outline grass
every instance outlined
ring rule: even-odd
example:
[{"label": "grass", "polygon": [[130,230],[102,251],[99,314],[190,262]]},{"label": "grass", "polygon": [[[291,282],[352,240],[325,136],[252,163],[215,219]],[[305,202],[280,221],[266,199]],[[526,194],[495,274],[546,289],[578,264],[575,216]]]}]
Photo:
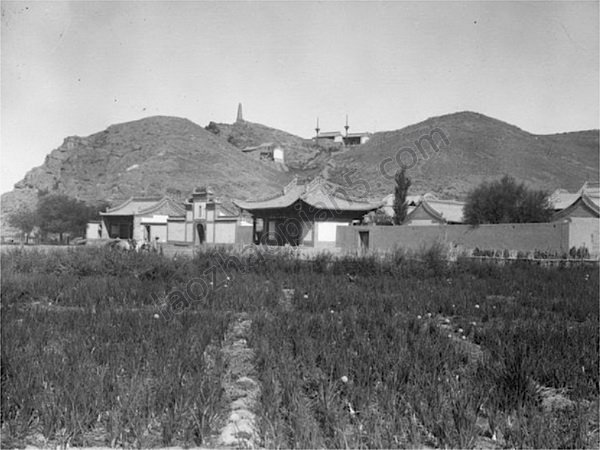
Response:
[{"label": "grass", "polygon": [[[547,268],[520,262],[500,266],[484,262],[460,261],[447,265],[439,251],[431,249],[416,258],[400,252],[383,258],[318,256],[313,262],[292,257],[285,252],[261,254],[251,251],[238,254],[214,248],[192,258],[167,259],[155,254],[117,253],[100,249],[77,249],[64,253],[7,252],[2,254],[2,446],[45,442],[76,445],[117,445],[146,447],[170,445],[208,445],[222,411],[220,378],[224,370],[217,351],[232,314],[247,311],[254,322],[249,343],[256,351],[256,373],[262,384],[260,433],[267,448],[403,448],[423,445],[465,448],[487,446],[550,448],[598,447],[599,348],[598,271],[589,267]],[[207,288],[190,301],[171,295],[166,305],[158,306],[173,289],[194,294],[200,285]],[[546,392],[566,400],[566,405],[548,407]],[[290,304],[281,301],[283,288],[295,289]]]},{"label": "grass", "polygon": [[30,443],[40,445],[50,442],[80,446],[100,445],[145,447],[178,443],[201,444],[209,432],[219,404],[220,394],[219,372],[206,366],[204,351],[213,340],[219,341],[227,325],[228,315],[218,311],[205,310],[196,315],[181,315],[169,323],[157,317],[150,293],[165,288],[163,280],[140,280],[131,273],[152,264],[158,271],[166,261],[149,254],[128,262],[128,255],[97,251],[91,253],[79,251],[66,254],[31,254],[15,252],[2,257],[2,447]]}]

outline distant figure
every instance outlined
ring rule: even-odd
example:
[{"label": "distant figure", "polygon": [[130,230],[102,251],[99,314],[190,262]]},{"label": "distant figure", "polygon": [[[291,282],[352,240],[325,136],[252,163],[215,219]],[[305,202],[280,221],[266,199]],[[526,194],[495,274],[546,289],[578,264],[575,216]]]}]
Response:
[{"label": "distant figure", "polygon": [[349,282],[355,282],[357,278],[356,275],[352,275],[349,273],[346,274],[346,275]]}]

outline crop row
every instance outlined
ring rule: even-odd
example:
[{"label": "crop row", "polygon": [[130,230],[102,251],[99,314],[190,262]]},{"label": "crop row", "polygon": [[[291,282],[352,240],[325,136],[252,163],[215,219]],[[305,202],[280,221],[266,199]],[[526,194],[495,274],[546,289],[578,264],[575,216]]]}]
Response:
[{"label": "crop row", "polygon": [[[210,343],[219,344],[233,312],[247,312],[253,321],[250,343],[257,353],[256,368],[263,387],[260,416],[263,441],[267,447],[413,447],[417,445],[472,447],[487,439],[498,445],[539,447],[584,447],[592,444],[598,425],[599,348],[598,271],[585,267],[543,268],[517,262],[505,266],[462,260],[448,264],[438,247],[416,254],[396,253],[385,257],[333,258],[323,254],[308,262],[283,252],[265,252],[255,249],[239,254],[213,248],[192,258],[116,252],[103,249],[80,249],[59,253],[16,251],[2,254],[2,444],[25,442],[35,436],[51,441],[85,445],[137,445],[202,444],[214,429],[220,409],[222,368],[218,359],[207,365],[206,350]],[[568,398],[570,407],[550,411],[543,405],[541,389],[552,389]],[[283,301],[283,288],[295,292],[290,301]],[[477,348],[477,358],[464,349]]]}]

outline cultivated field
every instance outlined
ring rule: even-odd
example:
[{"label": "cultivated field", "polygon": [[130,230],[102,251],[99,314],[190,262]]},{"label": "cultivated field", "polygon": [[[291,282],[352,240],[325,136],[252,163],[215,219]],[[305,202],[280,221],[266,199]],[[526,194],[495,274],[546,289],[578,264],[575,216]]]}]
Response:
[{"label": "cultivated field", "polygon": [[176,445],[213,447],[221,445],[237,401],[252,396],[235,390],[242,381],[257,387],[255,401],[246,403],[248,420],[234,421],[240,445],[250,443],[270,448],[359,448],[472,447],[597,448],[599,444],[599,279],[597,267],[542,268],[526,262],[498,265],[463,260],[448,264],[437,247],[414,256],[400,253],[382,259],[320,256],[310,261],[279,253],[262,253],[252,249],[239,256],[215,249],[192,258],[118,252],[99,248],[74,248],[66,252],[2,251],[2,385],[1,414],[2,448],[33,445],[156,447]]}]

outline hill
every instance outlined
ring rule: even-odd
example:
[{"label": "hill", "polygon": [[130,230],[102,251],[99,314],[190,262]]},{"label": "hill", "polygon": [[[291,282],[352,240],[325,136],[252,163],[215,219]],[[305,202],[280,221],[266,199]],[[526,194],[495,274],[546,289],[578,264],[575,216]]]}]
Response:
[{"label": "hill", "polygon": [[150,117],[141,120],[109,126],[106,130],[86,137],[75,136],[66,138],[61,146],[50,153],[42,166],[30,170],[11,192],[2,195],[2,207],[3,217],[20,203],[33,203],[39,190],[62,193],[87,201],[106,199],[115,204],[134,195],[157,195],[168,194],[176,198],[183,198],[199,185],[210,185],[219,196],[227,197],[273,194],[288,180],[289,176],[252,159],[224,140],[187,119],[171,117]]},{"label": "hill", "polygon": [[[285,153],[285,166],[284,170],[288,170],[295,174],[306,176],[315,175],[323,167],[331,152],[326,148],[316,145],[312,140],[303,138],[268,126],[243,120],[239,120],[231,124],[210,122],[206,129],[241,150],[250,147],[254,147],[264,144],[274,144],[282,148]],[[275,164],[270,164],[275,168]]]},{"label": "hill", "polygon": [[[357,180],[368,180],[373,196],[389,194],[393,189],[393,180],[381,173],[381,165],[384,161],[385,174],[392,175],[399,166],[396,160],[397,155],[408,165],[416,154],[416,165],[407,171],[413,181],[412,192],[418,193],[432,191],[449,198],[461,198],[482,181],[508,174],[538,189],[553,190],[560,187],[575,191],[587,180],[599,180],[599,131],[595,130],[549,135],[534,135],[515,126],[474,112],[461,112],[428,119],[422,122],[399,130],[376,133],[368,142],[333,157],[324,172],[333,181],[343,183],[343,174],[355,169],[351,179],[357,187],[361,187]],[[431,136],[439,151],[432,148],[425,138]]]},{"label": "hill", "polygon": [[[39,191],[64,193],[86,201],[107,200],[114,204],[134,195],[169,195],[183,200],[196,186],[209,184],[223,199],[261,197],[277,193],[294,175],[311,178],[320,173],[334,182],[347,186],[348,172],[354,170],[350,178],[356,189],[347,189],[354,195],[380,199],[393,191],[393,173],[399,167],[396,156],[407,162],[414,153],[418,163],[408,171],[413,181],[411,193],[435,192],[447,198],[461,198],[482,181],[508,174],[535,187],[551,190],[561,187],[575,192],[586,180],[599,181],[599,131],[595,130],[546,135],[534,135],[507,123],[473,112],[461,112],[433,118],[398,130],[375,133],[365,145],[347,148],[315,146],[312,141],[263,125],[241,120],[233,124],[209,124],[206,129],[186,119],[160,116],[110,126],[105,130],[86,137],[71,136],[46,157],[44,164],[29,171],[11,192],[2,195],[2,220],[20,204],[35,204]],[[286,173],[271,162],[262,162],[242,152],[243,148],[269,142],[282,146],[286,153]],[[426,138],[431,136],[439,151],[433,150]],[[383,162],[387,178],[381,170]]]}]

